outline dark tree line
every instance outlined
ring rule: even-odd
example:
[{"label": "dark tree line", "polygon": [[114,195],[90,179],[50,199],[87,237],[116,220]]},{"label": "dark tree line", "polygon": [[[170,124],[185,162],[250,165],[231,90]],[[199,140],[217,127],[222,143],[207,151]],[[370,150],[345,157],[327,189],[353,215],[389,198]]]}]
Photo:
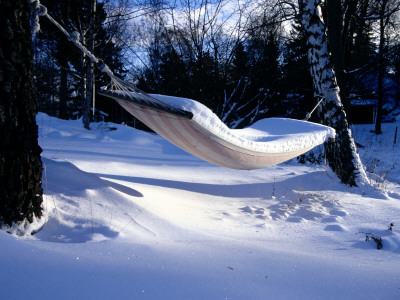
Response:
[{"label": "dark tree line", "polygon": [[[141,88],[150,92],[178,95],[195,99],[202,102],[211,108],[231,127],[241,127],[246,126],[261,118],[271,116],[286,116],[294,118],[304,118],[306,114],[316,103],[307,57],[307,45],[303,26],[300,21],[302,14],[295,2],[285,8],[282,1],[265,1],[263,13],[257,14],[253,13],[246,16],[247,22],[241,20],[240,31],[234,34],[222,33],[216,29],[220,25],[215,18],[202,19],[200,11],[197,17],[195,11],[201,7],[187,5],[186,9],[191,9],[192,15],[186,16],[186,22],[174,22],[172,27],[167,10],[160,10],[147,22],[141,34],[148,41],[146,63],[138,69],[136,77]],[[382,3],[378,1],[355,0],[349,1],[321,1],[322,12],[327,25],[328,43],[342,100],[346,111],[350,111],[351,100],[383,100],[378,106],[378,122],[380,109],[386,100],[387,113],[398,106],[398,97],[388,98],[380,96],[383,79],[390,77],[398,82],[400,75],[396,70],[397,52],[391,49],[400,45],[396,37],[388,31],[384,33],[385,41],[379,44],[378,22],[393,15],[399,9],[392,3],[391,15],[384,15]],[[216,6],[202,6],[203,14],[212,17]],[[288,33],[286,20],[290,20],[292,25]],[[399,94],[399,90],[395,88],[388,92]],[[399,28],[393,20],[391,28]],[[217,5],[223,5],[223,1],[217,1]],[[206,3],[201,0],[198,4]],[[227,52],[226,45],[230,47]]]},{"label": "dark tree line", "polygon": [[[42,2],[49,7],[49,12],[69,30],[79,32],[84,45],[88,46],[94,41],[94,54],[105,61],[120,77],[126,75],[144,91],[192,98],[203,103],[213,110],[228,126],[236,128],[244,127],[264,117],[283,116],[303,119],[316,103],[307,57],[307,41],[301,21],[302,14],[296,1],[266,0],[256,6],[250,2],[228,7],[233,13],[221,19],[221,14],[230,2],[225,0],[204,1],[200,0],[192,1],[98,1],[94,16],[91,10],[93,0],[60,0]],[[387,4],[373,0],[347,0],[339,1],[327,0],[321,2],[322,11],[327,27],[329,49],[345,110],[349,115],[351,101],[356,99],[379,100],[377,120],[378,124],[385,115],[398,106],[398,91],[394,87],[389,91],[390,97],[384,97],[383,81],[389,77],[397,83],[399,79],[397,50],[399,43],[392,31],[398,28],[395,17],[398,9],[394,0],[386,0]],[[35,66],[40,109],[63,118],[81,117],[88,109],[92,84],[88,73],[93,67],[53,25],[43,19],[42,30],[35,40]],[[108,121],[133,123],[131,118],[113,103],[100,98],[96,101],[98,112],[104,112]],[[95,89],[107,83],[107,79],[95,71]]]}]

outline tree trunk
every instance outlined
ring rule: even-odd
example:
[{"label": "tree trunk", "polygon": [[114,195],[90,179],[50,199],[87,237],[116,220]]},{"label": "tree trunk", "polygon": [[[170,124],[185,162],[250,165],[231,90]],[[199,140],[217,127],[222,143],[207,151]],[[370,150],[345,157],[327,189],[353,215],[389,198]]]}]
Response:
[{"label": "tree trunk", "polygon": [[29,19],[30,15],[30,8],[27,0],[0,0],[0,28],[2,33],[0,37],[0,225],[23,224],[24,221],[32,222],[34,218],[42,216],[42,193],[41,182],[42,176],[41,149],[38,144],[38,129],[35,118],[37,111],[37,100],[33,84],[32,71],[33,67],[32,62],[33,54]]},{"label": "tree trunk", "polygon": [[[68,74],[69,66],[68,59],[70,48],[70,42],[63,39],[57,39],[56,46],[57,59],[59,63],[60,67],[59,97],[59,101],[58,110],[56,116],[63,119],[68,119],[69,115],[67,102],[69,97],[68,92]],[[62,17],[62,20],[68,20],[70,8],[71,3],[67,2],[62,5],[58,5],[58,15]]]},{"label": "tree trunk", "polygon": [[[94,94],[94,63],[88,58],[86,66],[86,79],[87,77],[86,86],[86,96],[84,101],[83,110],[83,123],[85,128],[90,130],[90,114],[91,104],[93,100]],[[94,53],[94,28],[95,22],[96,4],[97,0],[90,0],[90,16],[89,31],[89,35],[87,39],[87,49],[92,53]]]},{"label": "tree trunk", "polygon": [[384,15],[386,10],[387,0],[383,0],[381,5],[380,18],[379,20],[380,24],[380,36],[379,47],[378,58],[379,62],[378,67],[378,99],[377,112],[375,126],[375,134],[382,134],[381,122],[382,124],[382,111],[384,92],[383,88],[383,84],[385,68],[384,56],[383,55],[385,39],[385,19]]},{"label": "tree trunk", "polygon": [[327,38],[325,32],[325,26],[322,20],[322,15],[320,5],[321,0],[299,0],[299,5],[302,16],[302,24],[307,35],[308,51],[308,58],[311,69],[310,71],[313,79],[314,90],[320,97],[324,98],[318,110],[318,116],[323,124],[332,127],[336,130],[336,138],[335,142],[325,144],[325,150],[327,159],[330,166],[340,179],[345,183],[354,186],[358,186],[368,184],[369,182],[359,156],[347,122],[346,116],[340,98],[339,91],[330,58],[327,46]]},{"label": "tree trunk", "polygon": [[60,62],[60,73],[59,94],[59,106],[58,108],[59,110],[57,114],[58,117],[63,119],[67,119],[68,117],[67,111],[68,91],[68,73],[66,68],[68,67],[68,63],[65,59],[61,59]]}]

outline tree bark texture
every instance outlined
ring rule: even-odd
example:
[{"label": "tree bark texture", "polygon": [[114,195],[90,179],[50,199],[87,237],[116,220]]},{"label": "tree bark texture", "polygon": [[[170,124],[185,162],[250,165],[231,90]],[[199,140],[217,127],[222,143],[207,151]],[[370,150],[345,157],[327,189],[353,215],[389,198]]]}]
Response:
[{"label": "tree bark texture", "polygon": [[37,100],[34,89],[32,73],[32,62],[33,54],[29,19],[30,15],[30,7],[26,0],[0,0],[0,29],[2,33],[0,37],[0,225],[7,225],[11,226],[25,220],[32,222],[34,218],[42,216],[42,189],[41,184],[42,174],[41,149],[38,143],[38,129],[35,118],[37,111]]},{"label": "tree bark texture", "polygon": [[336,78],[329,55],[327,39],[320,6],[320,0],[299,0],[300,13],[302,14],[302,24],[307,35],[308,51],[308,58],[310,66],[310,70],[313,81],[314,89],[317,95],[324,98],[318,110],[318,117],[324,125],[332,127],[336,130],[336,138],[335,142],[325,144],[326,157],[331,168],[343,182],[352,186],[357,185],[364,185],[368,183],[368,179],[358,153],[348,125],[345,112],[340,97]]}]

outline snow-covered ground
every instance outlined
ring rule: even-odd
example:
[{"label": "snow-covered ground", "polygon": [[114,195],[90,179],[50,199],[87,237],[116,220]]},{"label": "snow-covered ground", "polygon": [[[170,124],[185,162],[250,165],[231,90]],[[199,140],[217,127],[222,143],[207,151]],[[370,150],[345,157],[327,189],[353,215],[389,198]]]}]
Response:
[{"label": "snow-covered ground", "polygon": [[[371,133],[372,125],[360,125],[354,128],[361,155],[376,188],[364,190],[343,185],[326,166],[302,165],[292,162],[260,170],[242,171],[226,169],[201,161],[170,144],[157,135],[114,124],[92,124],[93,131],[84,130],[80,121],[63,121],[39,113],[37,120],[40,127],[39,141],[44,151],[42,155],[45,168],[43,175],[45,223],[41,231],[32,236],[19,237],[0,231],[0,299],[400,299],[400,140],[393,146],[395,123],[384,124],[384,134],[377,137]],[[373,239],[381,237],[383,248],[379,251]],[[393,222],[392,231],[388,229]]]}]

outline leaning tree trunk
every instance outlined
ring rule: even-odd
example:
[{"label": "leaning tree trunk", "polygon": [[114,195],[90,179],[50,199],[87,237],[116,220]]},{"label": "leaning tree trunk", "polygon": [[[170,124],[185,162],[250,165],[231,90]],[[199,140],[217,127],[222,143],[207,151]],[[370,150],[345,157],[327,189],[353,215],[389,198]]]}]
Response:
[{"label": "leaning tree trunk", "polygon": [[32,71],[32,60],[33,54],[29,19],[30,15],[30,8],[27,0],[0,0],[0,29],[2,33],[0,37],[0,226],[18,224],[26,220],[31,223],[35,216],[39,218],[42,214],[41,204],[42,200],[41,180],[42,176],[41,149],[38,144],[38,129],[35,119],[37,111],[37,100],[34,89]]},{"label": "leaning tree trunk", "polygon": [[299,5],[302,16],[302,24],[308,37],[308,58],[311,70],[310,70],[313,80],[314,90],[319,96],[324,98],[318,110],[318,116],[323,124],[334,128],[337,134],[335,142],[325,144],[325,150],[327,159],[330,166],[340,179],[346,184],[359,186],[367,184],[369,182],[359,156],[348,125],[344,109],[340,99],[338,86],[329,55],[327,43],[327,39],[320,6],[321,0],[299,0]]}]

